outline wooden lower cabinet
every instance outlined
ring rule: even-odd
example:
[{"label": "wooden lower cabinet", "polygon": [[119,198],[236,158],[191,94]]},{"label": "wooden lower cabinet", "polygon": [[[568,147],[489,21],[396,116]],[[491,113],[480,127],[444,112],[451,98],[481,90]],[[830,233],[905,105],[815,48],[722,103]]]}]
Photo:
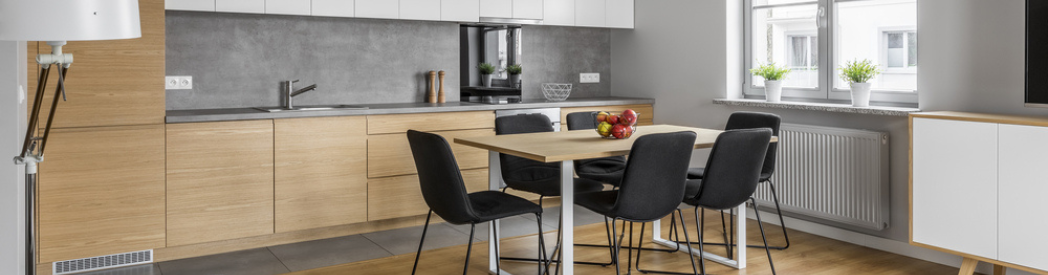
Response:
[{"label": "wooden lower cabinet", "polygon": [[426,131],[438,131],[471,129],[494,128],[494,124],[495,116],[493,111],[473,111],[469,112],[420,113],[410,114],[374,115],[368,116],[368,135],[382,134],[405,133],[409,130]]},{"label": "wooden lower cabinet", "polygon": [[[374,135],[369,136],[368,149],[368,178],[374,178],[412,174],[416,173],[414,161],[408,140],[405,133]],[[446,139],[452,149],[460,169],[467,169],[486,168],[488,164],[488,155],[486,150],[455,144],[453,139],[463,137],[494,136],[495,132],[492,128],[485,129],[450,131],[432,132],[442,136]]]},{"label": "wooden lower cabinet", "polygon": [[631,109],[638,113],[639,117],[637,124],[640,125],[653,125],[654,110],[652,105],[648,104],[640,104],[636,105],[619,105],[603,106],[579,107],[561,108],[561,112],[562,130],[567,131],[567,115],[571,113],[578,112],[606,111],[616,115],[627,109]]},{"label": "wooden lower cabinet", "polygon": [[[373,221],[421,215],[427,214],[429,208],[423,198],[419,184],[418,175],[405,175],[392,177],[368,179],[368,220]],[[488,189],[488,169],[461,170],[462,175],[468,192],[476,192]]]},{"label": "wooden lower cabinet", "polygon": [[275,230],[277,233],[354,223],[367,221],[367,150],[368,138],[365,130],[367,121],[365,116],[291,119],[274,120],[275,140]]},{"label": "wooden lower cabinet", "polygon": [[174,124],[167,125],[167,246],[176,246],[270,234],[274,233],[274,141],[272,120]]},{"label": "wooden lower cabinet", "polygon": [[46,159],[40,166],[39,203],[39,262],[43,263],[165,247],[164,125],[132,126],[62,129],[53,130],[48,145]]}]

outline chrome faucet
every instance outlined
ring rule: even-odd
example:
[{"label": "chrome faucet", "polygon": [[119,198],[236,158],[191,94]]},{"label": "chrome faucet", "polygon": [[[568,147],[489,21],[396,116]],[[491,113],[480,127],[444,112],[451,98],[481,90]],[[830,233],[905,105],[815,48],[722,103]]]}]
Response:
[{"label": "chrome faucet", "polygon": [[293,84],[299,82],[299,80],[294,80],[292,81],[285,81],[285,102],[284,109],[290,110],[294,109],[293,101],[293,97],[303,94],[307,92],[316,90],[318,85],[314,84],[298,90],[294,90]]}]

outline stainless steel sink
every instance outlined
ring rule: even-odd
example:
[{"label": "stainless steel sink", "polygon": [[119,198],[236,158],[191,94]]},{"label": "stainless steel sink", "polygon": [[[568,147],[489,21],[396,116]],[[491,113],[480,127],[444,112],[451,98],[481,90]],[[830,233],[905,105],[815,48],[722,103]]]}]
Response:
[{"label": "stainless steel sink", "polygon": [[366,110],[370,108],[364,106],[346,105],[313,105],[311,106],[297,106],[291,109],[286,109],[282,107],[257,107],[253,109],[255,109],[267,112],[283,112],[306,111],[316,111],[339,110]]}]

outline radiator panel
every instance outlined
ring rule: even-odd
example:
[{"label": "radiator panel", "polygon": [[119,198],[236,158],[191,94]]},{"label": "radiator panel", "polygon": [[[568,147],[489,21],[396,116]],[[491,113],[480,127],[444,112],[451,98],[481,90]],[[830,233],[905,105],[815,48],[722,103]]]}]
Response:
[{"label": "radiator panel", "polygon": [[[782,211],[822,220],[875,230],[883,230],[889,226],[889,143],[888,134],[869,131],[790,124],[782,124],[775,173],[772,178],[779,196]],[[756,196],[762,208],[772,210],[773,204],[770,190],[765,186],[758,189]]]}]

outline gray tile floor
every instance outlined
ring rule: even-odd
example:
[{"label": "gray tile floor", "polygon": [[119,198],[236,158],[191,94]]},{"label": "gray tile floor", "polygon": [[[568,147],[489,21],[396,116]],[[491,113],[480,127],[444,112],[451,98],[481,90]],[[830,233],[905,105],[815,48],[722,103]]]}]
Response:
[{"label": "gray tile floor", "polygon": [[[236,275],[245,274],[258,275],[279,274],[374,259],[415,252],[422,232],[422,226],[320,240],[282,245],[166,262],[86,273],[82,275]],[[470,225],[431,224],[427,235],[424,250],[428,250],[466,244],[469,238]],[[502,238],[512,237],[537,233],[537,217],[525,215],[502,220]],[[603,217],[586,209],[575,206],[575,225],[583,225],[604,222]],[[560,207],[545,208],[543,219],[543,231],[557,230]],[[477,231],[474,236],[475,241],[487,241],[487,224],[477,225]]]}]

